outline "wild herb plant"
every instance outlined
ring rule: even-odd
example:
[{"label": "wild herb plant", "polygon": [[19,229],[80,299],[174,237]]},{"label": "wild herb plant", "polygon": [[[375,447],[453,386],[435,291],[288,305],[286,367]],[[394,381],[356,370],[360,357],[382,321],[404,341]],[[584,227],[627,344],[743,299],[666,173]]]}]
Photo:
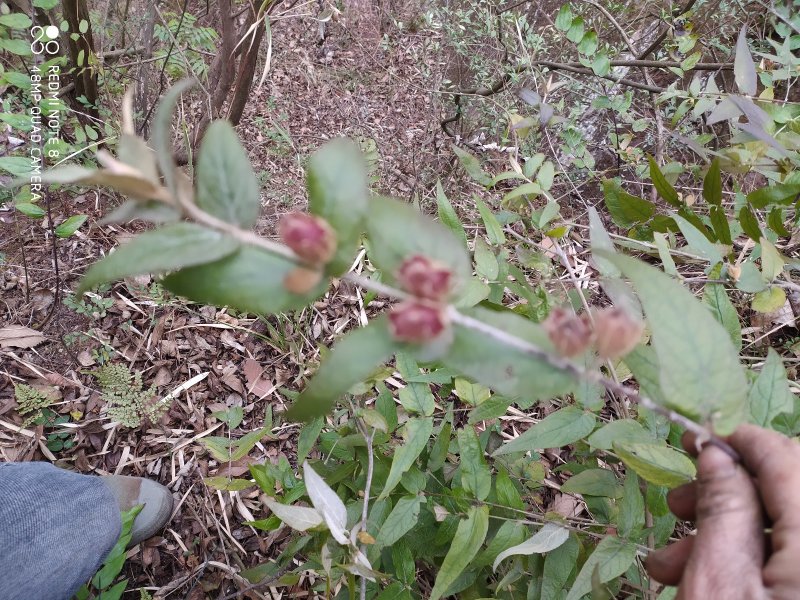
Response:
[{"label": "wild herb plant", "polygon": [[[298,440],[298,475],[288,461],[251,466],[251,478],[211,483],[229,491],[259,485],[272,516],[251,524],[267,531],[286,524],[299,532],[276,560],[242,573],[252,581],[294,581],[301,570],[317,573],[316,591],[326,595],[395,598],[488,597],[577,598],[639,593],[650,586],[640,560],[671,537],[676,523],[666,506],[665,491],[694,477],[694,462],[675,447],[681,431],[690,430],[731,453],[721,437],[746,420],[796,435],[799,411],[779,356],[772,350],[757,374],[740,363],[741,334],[730,318],[728,287],[755,294],[782,287],[785,262],[766,236],[750,230],[754,250],[746,262],[717,234],[726,231],[719,216],[697,215],[698,207],[683,203],[654,162],[650,166],[653,186],[674,210],[659,215],[651,203],[627,193],[612,179],[604,185],[611,215],[660,250],[666,273],[620,251],[595,211],[589,212],[593,259],[601,276],[607,305],[577,314],[570,305],[554,306],[509,256],[506,230],[489,206],[477,204],[487,232],[470,241],[442,189],[437,192],[439,223],[401,201],[369,193],[366,167],[356,144],[343,139],[327,142],[311,158],[307,166],[308,213],[288,213],[277,226],[278,241],[252,233],[260,210],[257,180],[231,126],[221,120],[208,127],[199,155],[194,183],[173,164],[170,129],[173,106],[188,84],[182,83],[167,92],[156,117],[151,148],[133,135],[128,114],[116,158],[103,152],[100,171],[68,166],[49,172],[49,182],[98,184],[111,187],[131,197],[110,219],[140,218],[156,225],[89,268],[77,293],[117,279],[145,273],[160,275],[165,289],[192,300],[264,315],[299,309],[325,294],[333,277],[396,301],[387,311],[339,339],[283,418],[306,421]],[[542,154],[500,176],[522,182],[507,204],[523,196],[548,198],[544,209],[524,215],[534,228],[557,242],[568,226],[558,223],[558,204],[547,194],[557,173]],[[711,274],[701,301],[668,268],[669,247],[656,236],[674,224]],[[541,511],[548,487],[544,450],[571,446],[558,471],[572,473],[557,492],[583,501],[592,519],[575,518],[569,511]],[[506,439],[500,420],[508,410],[525,410],[541,402],[556,409],[519,436]],[[259,429],[238,440],[210,440],[208,450],[223,463],[267,433]],[[722,160],[705,164],[704,193],[710,215],[720,205]],[[776,181],[746,201],[767,206],[797,194],[792,182]],[[381,281],[348,270],[361,243]],[[468,152],[455,150],[470,174],[490,188],[495,181]],[[384,385],[383,365],[391,361],[405,384],[396,395]],[[611,420],[604,407],[610,396],[623,417]],[[517,300],[513,310],[504,305],[507,293]]]}]

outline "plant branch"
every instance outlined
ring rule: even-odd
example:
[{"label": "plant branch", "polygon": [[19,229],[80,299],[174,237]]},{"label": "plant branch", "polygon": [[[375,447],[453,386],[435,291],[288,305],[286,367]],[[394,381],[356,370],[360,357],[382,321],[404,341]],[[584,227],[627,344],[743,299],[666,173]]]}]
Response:
[{"label": "plant branch", "polygon": [[[452,322],[481,333],[538,360],[545,362],[554,368],[567,373],[578,379],[582,379],[600,385],[615,394],[622,395],[694,433],[701,443],[706,441],[719,448],[735,460],[739,462],[739,455],[730,445],[701,425],[676,412],[661,406],[632,388],[605,377],[598,372],[588,371],[561,357],[553,355],[529,342],[463,314],[452,306],[448,306],[448,316]],[[180,204],[186,215],[207,226],[230,235],[243,243],[256,246],[301,264],[303,263],[288,247],[223,221],[207,213],[191,202],[181,202]],[[408,298],[406,293],[352,272],[346,274],[341,278],[354,284],[392,298]],[[371,473],[368,473],[367,488],[365,492],[365,510],[368,510],[368,490],[371,483]]]},{"label": "plant branch", "polygon": [[601,385],[606,389],[615,393],[626,396],[631,400],[683,427],[696,435],[701,443],[706,441],[719,448],[736,461],[740,461],[739,455],[730,445],[701,425],[676,412],[659,405],[649,398],[641,395],[634,389],[605,377],[598,372],[588,371],[561,357],[555,356],[528,342],[459,312],[450,306],[449,314],[451,321],[488,336],[520,351],[578,379],[582,379]]}]

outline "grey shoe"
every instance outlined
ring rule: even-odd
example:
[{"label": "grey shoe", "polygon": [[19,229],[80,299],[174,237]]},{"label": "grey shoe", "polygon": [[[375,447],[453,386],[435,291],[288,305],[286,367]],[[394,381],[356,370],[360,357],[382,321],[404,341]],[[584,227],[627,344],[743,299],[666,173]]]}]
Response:
[{"label": "grey shoe", "polygon": [[151,537],[167,524],[173,509],[173,498],[169,490],[162,485],[145,478],[115,475],[110,475],[101,478],[112,491],[116,498],[121,511],[126,511],[141,503],[145,506],[137,516],[132,527],[132,537],[127,547],[131,547]]}]

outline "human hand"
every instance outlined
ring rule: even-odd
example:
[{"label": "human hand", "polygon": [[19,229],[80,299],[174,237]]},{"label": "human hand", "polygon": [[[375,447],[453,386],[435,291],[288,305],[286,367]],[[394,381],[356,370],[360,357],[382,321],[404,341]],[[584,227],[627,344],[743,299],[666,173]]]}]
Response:
[{"label": "human hand", "polygon": [[[697,534],[683,539],[651,554],[645,565],[651,576],[662,583],[680,587],[676,599],[685,600],[702,599],[747,600],[800,598],[800,445],[780,434],[751,425],[742,425],[727,441],[740,454],[743,464],[738,465],[720,449],[708,444],[699,454],[697,480],[669,492],[668,505],[677,518],[696,521]],[[682,442],[688,451],[696,454],[693,437],[687,434]]]}]

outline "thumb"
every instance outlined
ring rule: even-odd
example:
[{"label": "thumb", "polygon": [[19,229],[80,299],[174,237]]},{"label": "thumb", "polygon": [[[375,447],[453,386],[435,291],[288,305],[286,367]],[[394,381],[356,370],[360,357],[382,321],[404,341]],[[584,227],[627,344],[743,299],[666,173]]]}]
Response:
[{"label": "thumb", "polygon": [[718,598],[758,598],[756,590],[762,587],[761,571],[764,559],[764,543],[762,507],[753,481],[744,469],[734,463],[728,455],[716,447],[708,446],[701,452],[698,461],[697,496],[697,533],[690,559],[680,586],[681,598],[709,597]]}]

